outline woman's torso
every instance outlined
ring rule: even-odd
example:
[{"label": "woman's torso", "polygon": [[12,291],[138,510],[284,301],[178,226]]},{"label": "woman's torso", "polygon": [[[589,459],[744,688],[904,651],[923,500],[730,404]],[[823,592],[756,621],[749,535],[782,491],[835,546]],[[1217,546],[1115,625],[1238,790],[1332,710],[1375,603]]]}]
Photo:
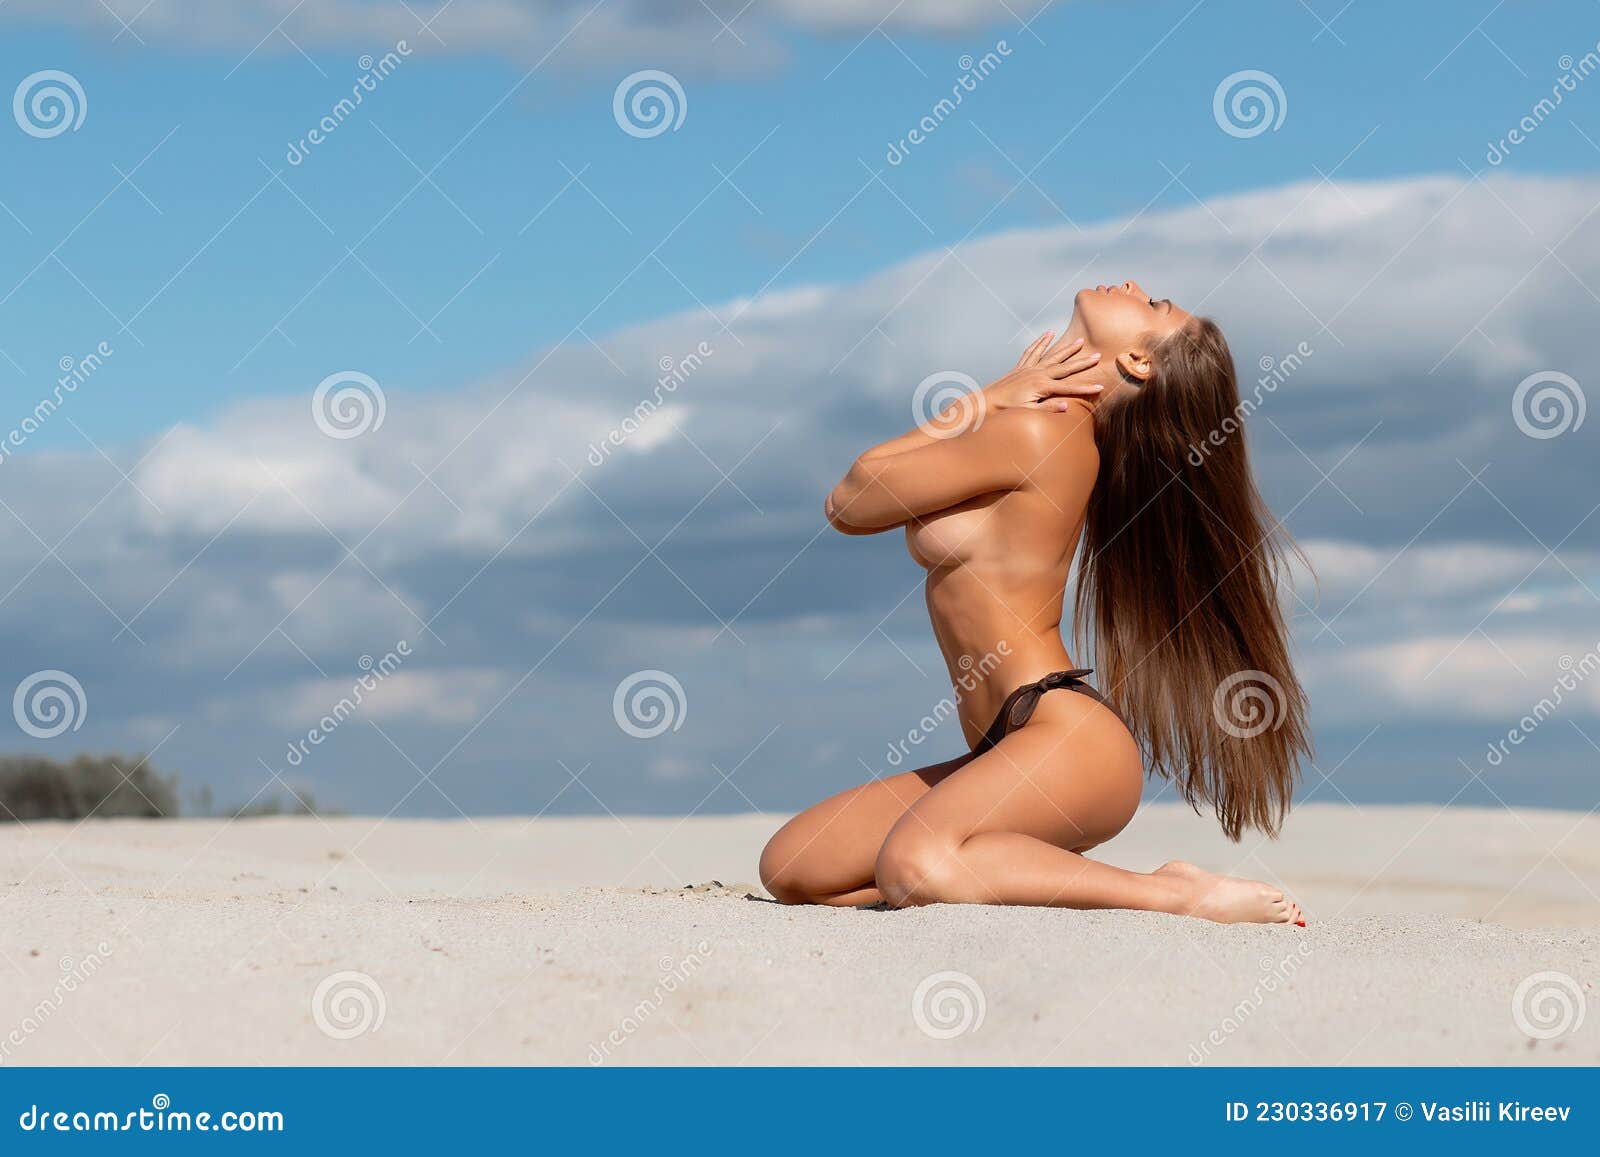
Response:
[{"label": "woman's torso", "polygon": [[907,546],[914,560],[927,569],[926,600],[933,628],[957,694],[959,715],[967,740],[974,743],[992,721],[1010,690],[1054,671],[1074,666],[1061,636],[1065,585],[1084,521],[1084,502],[1031,487],[981,496],[907,524]]}]

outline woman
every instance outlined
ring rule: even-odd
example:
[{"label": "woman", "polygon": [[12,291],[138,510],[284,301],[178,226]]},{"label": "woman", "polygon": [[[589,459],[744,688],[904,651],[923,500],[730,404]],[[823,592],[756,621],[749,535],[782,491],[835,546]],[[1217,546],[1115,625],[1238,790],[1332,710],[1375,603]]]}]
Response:
[{"label": "woman", "polygon": [[[1079,292],[1069,328],[1053,346],[1048,332],[1025,352],[1014,370],[934,421],[863,453],[825,501],[828,521],[845,534],[875,534],[904,526],[912,557],[929,571],[925,595],[933,628],[958,692],[959,719],[971,750],[958,759],[851,788],[795,817],[772,838],[761,857],[761,879],[783,903],[914,905],[941,902],[1144,909],[1230,922],[1303,923],[1299,907],[1276,887],[1172,862],[1151,873],[1127,872],[1084,855],[1121,831],[1139,806],[1143,777],[1141,754],[1195,806],[1209,805],[1232,840],[1249,827],[1274,836],[1288,807],[1300,757],[1309,754],[1305,696],[1293,672],[1277,591],[1286,546],[1255,488],[1238,425],[1241,410],[1232,358],[1219,328],[1129,283]],[[1075,668],[1060,633],[1065,586],[1081,537],[1083,548],[1075,609],[1080,638],[1092,633],[1105,697]],[[1263,716],[1233,721],[1241,681],[1245,696],[1271,695]]]}]

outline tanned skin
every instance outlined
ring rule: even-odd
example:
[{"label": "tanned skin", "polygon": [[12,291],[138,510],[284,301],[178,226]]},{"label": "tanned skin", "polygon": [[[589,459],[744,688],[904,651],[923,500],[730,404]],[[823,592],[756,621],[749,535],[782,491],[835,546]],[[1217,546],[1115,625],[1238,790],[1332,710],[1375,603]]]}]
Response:
[{"label": "tanned skin", "polygon": [[[1191,316],[1131,282],[1081,291],[1064,334],[1045,333],[1026,350],[1012,371],[983,389],[980,399],[862,453],[824,501],[830,525],[851,536],[903,529],[912,558],[927,570],[926,599],[932,626],[955,687],[982,680],[957,694],[959,721],[970,746],[980,738],[1012,689],[1074,664],[1060,630],[1065,588],[1099,466],[1092,419],[1095,406],[1150,379],[1151,350]],[[1228,922],[1299,923],[1299,906],[1270,884],[1213,874],[1177,861],[1145,874],[1091,860],[1085,853],[1119,833],[1138,809],[1143,779],[1142,759],[1132,736],[1114,712],[1086,695],[1060,690],[1043,695],[1030,720],[989,751],[851,787],[796,816],[773,837],[761,857],[761,879],[780,902],[836,905],[974,903],[1152,910]]]}]

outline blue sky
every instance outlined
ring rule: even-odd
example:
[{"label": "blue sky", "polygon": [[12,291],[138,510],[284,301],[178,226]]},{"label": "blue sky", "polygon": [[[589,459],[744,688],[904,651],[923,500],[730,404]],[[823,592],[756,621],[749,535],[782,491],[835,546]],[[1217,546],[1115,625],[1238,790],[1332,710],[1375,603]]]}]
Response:
[{"label": "blue sky", "polygon": [[[1011,228],[1103,220],[1332,171],[1351,179],[1481,168],[1488,134],[1552,81],[1560,54],[1594,46],[1592,15],[1583,4],[1549,6],[1535,22],[1519,11],[1465,13],[1457,6],[1323,6],[1331,31],[1300,4],[1057,4],[1027,30],[998,20],[946,35],[787,34],[783,60],[753,76],[740,69],[740,46],[725,32],[722,68],[684,73],[690,112],[680,130],[643,143],[614,130],[610,92],[632,61],[569,66],[558,53],[529,78],[525,60],[450,51],[421,32],[407,39],[413,55],[327,143],[296,167],[284,155],[360,76],[356,52],[306,45],[309,61],[277,36],[244,60],[256,36],[229,52],[16,22],[8,25],[0,62],[17,79],[45,63],[85,79],[92,113],[80,131],[48,141],[8,134],[6,202],[32,233],[5,219],[4,252],[26,273],[118,183],[118,172],[142,166],[58,252],[106,307],[51,261],[5,303],[6,350],[30,374],[138,319],[129,329],[149,346],[93,416],[96,437],[144,436],[240,397],[292,390],[327,363],[355,360],[396,390],[449,387],[583,329],[593,335],[693,306],[755,291],[855,278],[908,254]],[[1221,68],[1267,67],[1287,88],[1289,114],[1277,132],[1241,141],[1216,132],[1210,101]],[[885,164],[885,150],[949,91],[963,53],[979,55],[1004,39],[1013,53],[959,114],[900,166]],[[1586,172],[1600,154],[1563,130],[1533,139],[1515,160],[1518,172]],[[168,289],[167,280],[259,190],[259,198]],[[356,241],[370,272],[350,258],[300,306],[297,302]],[[436,172],[370,234],[421,174]],[[671,230],[659,259],[627,274]],[[849,208],[796,258],[789,259],[847,203]]]},{"label": "blue sky", "polygon": [[[1537,370],[1593,375],[1583,335],[1600,289],[1600,97],[1583,83],[1499,166],[1484,155],[1600,37],[1595,5],[1055,3],[1026,23],[1002,5],[753,5],[723,28],[700,3],[367,5],[155,3],[12,3],[0,9],[0,76],[9,90],[43,68],[71,73],[87,96],[82,126],[43,140],[0,121],[0,372],[10,429],[50,390],[58,362],[110,343],[108,364],[0,467],[13,547],[0,575],[6,685],[42,668],[72,671],[91,704],[82,729],[46,741],[15,733],[12,750],[160,749],[154,761],[232,801],[258,791],[270,768],[338,806],[383,812],[432,770],[401,812],[787,808],[882,769],[882,750],[945,694],[902,545],[817,538],[819,494],[855,451],[903,428],[914,383],[952,363],[979,377],[1001,371],[1029,329],[1056,323],[1076,284],[1132,275],[1219,314],[1246,366],[1309,341],[1319,352],[1251,429],[1267,494],[1318,563],[1328,604],[1296,626],[1317,704],[1320,797],[1592,804],[1600,693],[1587,686],[1503,768],[1482,754],[1598,638],[1593,425],[1547,440],[1523,436],[1506,411],[1516,383]],[[391,696],[292,769],[283,754],[337,688],[405,636],[417,646]],[[718,352],[673,401],[676,417],[589,472],[584,450],[648,394],[662,357],[681,358],[705,340]],[[354,368],[382,383],[386,427],[345,443],[309,428],[308,396],[327,375]],[[646,742],[616,731],[610,692],[631,671],[672,671],[691,704],[682,728]],[[687,97],[681,128],[642,140],[618,128],[612,96],[623,76],[648,67],[672,73]],[[1222,132],[1212,110],[1219,81],[1245,68],[1271,73],[1286,95],[1282,126],[1247,139]],[[300,164],[285,154],[402,37],[411,54]],[[965,70],[1004,41],[1003,60],[901,164],[885,157]],[[953,725],[929,742],[930,761],[960,744]],[[1402,687],[1373,674],[1416,662]]]}]

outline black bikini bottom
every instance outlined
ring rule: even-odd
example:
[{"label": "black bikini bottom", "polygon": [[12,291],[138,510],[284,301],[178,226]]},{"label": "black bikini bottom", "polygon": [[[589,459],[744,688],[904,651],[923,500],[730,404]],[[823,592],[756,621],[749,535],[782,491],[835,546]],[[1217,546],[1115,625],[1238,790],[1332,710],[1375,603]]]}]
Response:
[{"label": "black bikini bottom", "polygon": [[1025,684],[1010,693],[991,725],[973,748],[973,755],[980,755],[992,749],[1005,737],[1028,722],[1043,694],[1056,689],[1068,689],[1086,695],[1115,711],[1100,692],[1084,679],[1093,669],[1074,669],[1050,673],[1034,683]]}]

